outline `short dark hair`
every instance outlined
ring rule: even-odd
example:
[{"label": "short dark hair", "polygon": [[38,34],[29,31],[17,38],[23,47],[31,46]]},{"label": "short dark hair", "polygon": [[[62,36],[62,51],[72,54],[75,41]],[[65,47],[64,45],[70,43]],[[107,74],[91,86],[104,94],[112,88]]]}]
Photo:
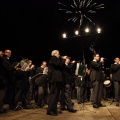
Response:
[{"label": "short dark hair", "polygon": [[97,55],[99,55],[99,53],[95,53],[94,55],[93,53],[93,58]]}]

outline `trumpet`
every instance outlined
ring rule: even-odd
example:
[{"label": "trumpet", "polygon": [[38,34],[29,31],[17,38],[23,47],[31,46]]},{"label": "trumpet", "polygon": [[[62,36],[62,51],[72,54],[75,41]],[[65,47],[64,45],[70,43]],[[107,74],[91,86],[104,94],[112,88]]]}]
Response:
[{"label": "trumpet", "polygon": [[70,62],[73,63],[80,63],[80,60],[76,61],[77,60],[73,60],[73,61]]},{"label": "trumpet", "polygon": [[67,59],[68,56],[64,55],[66,56],[61,56],[61,58],[66,59]]}]

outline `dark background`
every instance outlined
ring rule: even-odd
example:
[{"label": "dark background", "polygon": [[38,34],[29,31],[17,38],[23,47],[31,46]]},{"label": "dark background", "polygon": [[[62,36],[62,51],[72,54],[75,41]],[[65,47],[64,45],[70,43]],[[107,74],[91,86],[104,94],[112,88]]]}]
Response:
[{"label": "dark background", "polygon": [[[100,3],[104,3],[105,8],[103,10],[99,10],[93,17],[92,15],[92,20],[95,22],[96,26],[93,25],[88,21],[83,22],[82,26],[82,30],[88,25],[94,30],[98,24],[102,29],[102,34],[97,34],[83,35],[78,37],[74,37],[74,32],[80,23],[76,22],[71,22],[67,21],[68,17],[67,14],[59,10],[60,6],[58,4],[58,0],[5,0],[0,1],[1,11],[0,27],[1,31],[0,42],[0,49],[4,51],[6,49],[12,49],[12,55],[11,60],[14,61],[20,60],[24,57],[26,57],[33,60],[33,64],[40,65],[41,61],[44,60],[48,61],[50,58],[51,51],[55,49],[59,50],[61,55],[66,55],[70,56],[74,60],[82,60],[83,48],[84,48],[86,63],[89,63],[92,57],[92,54],[89,48],[91,44],[95,43],[95,49],[100,52],[100,55],[107,58],[106,63],[108,65],[113,62],[114,57],[120,56],[119,38],[120,32],[119,28],[120,26],[120,3],[116,0],[94,0],[95,2]],[[62,38],[62,32],[67,32],[70,36],[66,39]],[[63,0],[59,0],[60,3]]]}]

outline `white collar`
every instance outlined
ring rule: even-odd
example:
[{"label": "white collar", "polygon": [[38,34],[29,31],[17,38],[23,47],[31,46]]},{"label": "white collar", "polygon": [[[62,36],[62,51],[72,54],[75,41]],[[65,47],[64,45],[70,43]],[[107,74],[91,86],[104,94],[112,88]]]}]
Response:
[{"label": "white collar", "polygon": [[93,61],[97,62],[94,58]]}]

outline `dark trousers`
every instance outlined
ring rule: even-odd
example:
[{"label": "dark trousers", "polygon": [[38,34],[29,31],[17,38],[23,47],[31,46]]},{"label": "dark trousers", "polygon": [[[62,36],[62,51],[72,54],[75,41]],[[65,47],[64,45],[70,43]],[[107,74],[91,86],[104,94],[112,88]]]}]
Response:
[{"label": "dark trousers", "polygon": [[6,89],[2,89],[1,91],[0,89],[0,110],[4,109],[3,108],[3,105],[6,92]]},{"label": "dark trousers", "polygon": [[[30,104],[30,101],[27,99],[26,98],[27,91],[22,90],[24,89],[19,88],[16,92],[15,98],[14,107],[16,107],[20,101],[21,103],[22,101],[23,106],[25,107]],[[28,101],[29,101],[29,102],[28,103]]]},{"label": "dark trousers", "polygon": [[65,84],[65,86],[62,91],[61,93],[60,100],[60,104],[61,108],[65,108],[66,105],[68,109],[73,109],[73,106],[71,98],[71,88],[70,84]]},{"label": "dark trousers", "polygon": [[89,92],[90,88],[89,87],[81,86],[80,89],[80,98],[78,102],[82,102],[82,103],[86,101],[87,100],[88,102],[89,98]]},{"label": "dark trousers", "polygon": [[15,95],[15,90],[14,85],[9,84],[11,85],[8,84],[6,89],[5,102],[5,103],[9,104],[9,106],[11,109],[14,105]]},{"label": "dark trousers", "polygon": [[23,106],[26,107],[26,106],[31,104],[30,101],[31,101],[31,97],[32,93],[33,85],[28,83],[29,84],[24,84],[24,80],[20,80],[22,81],[17,81],[19,82],[19,86],[16,90],[15,99],[14,106],[17,106],[18,102],[22,102]]},{"label": "dark trousers", "polygon": [[101,81],[95,81],[93,84],[93,94],[92,92],[93,96],[93,104],[99,105],[100,104],[101,104],[102,97],[103,87],[103,82]]},{"label": "dark trousers", "polygon": [[48,107],[47,112],[50,112],[57,113],[58,109],[57,111],[57,104],[59,100],[60,95],[60,91],[61,91],[63,85],[62,82],[55,82],[50,84],[49,85],[49,89],[48,102]]},{"label": "dark trousers", "polygon": [[47,75],[43,74],[45,75],[42,75],[37,78],[36,78],[35,82],[35,86],[37,90],[36,89],[35,100],[38,106],[39,105],[47,104],[47,97],[46,99],[48,90],[46,89],[48,89],[47,84]]},{"label": "dark trousers", "polygon": [[119,102],[120,100],[120,82],[114,81],[114,85],[115,93],[115,98],[116,102]]},{"label": "dark trousers", "polygon": [[37,95],[38,95],[37,101],[37,105],[42,105],[43,103],[44,94],[44,90],[43,86],[38,86],[38,91]]}]

